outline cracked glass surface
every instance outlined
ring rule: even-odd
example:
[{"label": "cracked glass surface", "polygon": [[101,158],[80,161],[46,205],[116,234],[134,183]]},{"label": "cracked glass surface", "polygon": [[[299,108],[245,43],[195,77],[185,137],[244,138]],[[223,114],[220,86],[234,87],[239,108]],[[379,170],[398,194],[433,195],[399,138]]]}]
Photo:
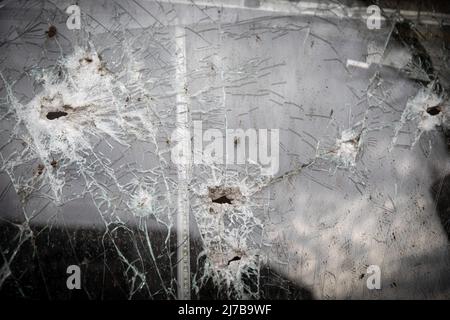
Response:
[{"label": "cracked glass surface", "polygon": [[[229,299],[450,298],[449,224],[448,91],[449,83],[449,10],[431,8],[420,16],[414,9],[385,10],[380,29],[370,30],[365,22],[367,2],[208,1],[77,1],[81,11],[80,30],[67,29],[69,1],[0,1],[0,100],[0,293],[5,296],[59,299],[78,297],[93,299],[123,298],[130,299],[224,298]],[[193,127],[195,121],[201,121],[204,129],[279,129],[279,170],[273,175],[262,175],[259,163],[232,164],[212,163],[177,165],[172,160],[174,130]],[[373,291],[366,287],[368,265],[379,265],[382,271],[382,289]],[[81,290],[66,289],[67,269],[71,264],[81,267]],[[236,150],[248,140],[233,140]]]}]

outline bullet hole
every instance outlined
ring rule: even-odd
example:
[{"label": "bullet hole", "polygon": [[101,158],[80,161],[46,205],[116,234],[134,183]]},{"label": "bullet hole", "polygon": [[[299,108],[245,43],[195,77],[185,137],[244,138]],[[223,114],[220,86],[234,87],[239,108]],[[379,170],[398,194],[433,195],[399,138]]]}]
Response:
[{"label": "bullet hole", "polygon": [[56,168],[58,164],[59,163],[55,160],[51,160],[53,161],[50,163],[53,168]]},{"label": "bullet hole", "polygon": [[55,26],[51,25],[46,33],[49,39],[50,38],[54,38],[52,37],[56,36],[57,32],[57,28]]},{"label": "bullet hole", "polygon": [[39,164],[37,167],[37,175],[41,175],[43,172],[45,168],[46,167],[42,164]]},{"label": "bullet hole", "polygon": [[236,256],[234,257],[228,261],[227,265],[231,265],[229,264],[234,261],[238,261],[242,259],[240,258],[242,257]]},{"label": "bullet hole", "polygon": [[69,115],[67,114],[69,113],[62,111],[55,111],[51,112],[48,112],[46,116],[48,118],[46,119],[52,120],[57,119],[61,117]]},{"label": "bullet hole", "polygon": [[361,137],[361,134],[358,134],[356,137],[350,140],[347,141],[350,142],[356,146],[358,145]]},{"label": "bullet hole", "polygon": [[222,204],[226,203],[231,204],[231,198],[230,200],[227,196],[223,195],[225,196],[218,197],[220,198],[212,199],[212,202]]},{"label": "bullet hole", "polygon": [[435,106],[433,107],[428,107],[426,111],[427,111],[427,113],[433,116],[437,115],[442,111],[440,106]]},{"label": "bullet hole", "polygon": [[85,58],[79,60],[80,63],[85,62],[89,63],[93,62],[93,59],[89,57],[85,57]]},{"label": "bullet hole", "polygon": [[213,203],[222,204],[235,204],[235,200],[236,201],[242,198],[242,195],[238,187],[227,187],[218,186],[214,187],[208,187],[209,197]]},{"label": "bullet hole", "polygon": [[361,274],[359,277],[359,279],[363,279],[365,275],[366,274]]},{"label": "bullet hole", "polygon": [[240,140],[238,137],[235,137],[234,140],[234,145],[237,146],[239,144]]},{"label": "bullet hole", "polygon": [[109,73],[109,71],[106,67],[106,66],[105,62],[102,62],[99,56],[100,63],[99,67],[97,69],[98,73],[102,76],[104,76]]}]

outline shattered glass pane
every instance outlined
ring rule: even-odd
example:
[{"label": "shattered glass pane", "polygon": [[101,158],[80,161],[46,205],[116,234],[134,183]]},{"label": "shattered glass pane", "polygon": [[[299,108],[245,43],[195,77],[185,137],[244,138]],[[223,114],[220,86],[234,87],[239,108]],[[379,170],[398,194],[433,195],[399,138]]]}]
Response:
[{"label": "shattered glass pane", "polygon": [[[6,1],[0,1],[0,253],[0,295],[11,297],[66,299],[77,297],[92,299],[329,299],[450,298],[449,243],[450,236],[449,91],[450,7],[443,1],[421,10],[414,2],[370,1],[174,0],[77,1]],[[68,266],[80,267],[79,290],[70,290]],[[371,265],[381,269],[381,288],[371,288]],[[381,9],[381,18],[376,21],[367,9],[372,3]]]}]

